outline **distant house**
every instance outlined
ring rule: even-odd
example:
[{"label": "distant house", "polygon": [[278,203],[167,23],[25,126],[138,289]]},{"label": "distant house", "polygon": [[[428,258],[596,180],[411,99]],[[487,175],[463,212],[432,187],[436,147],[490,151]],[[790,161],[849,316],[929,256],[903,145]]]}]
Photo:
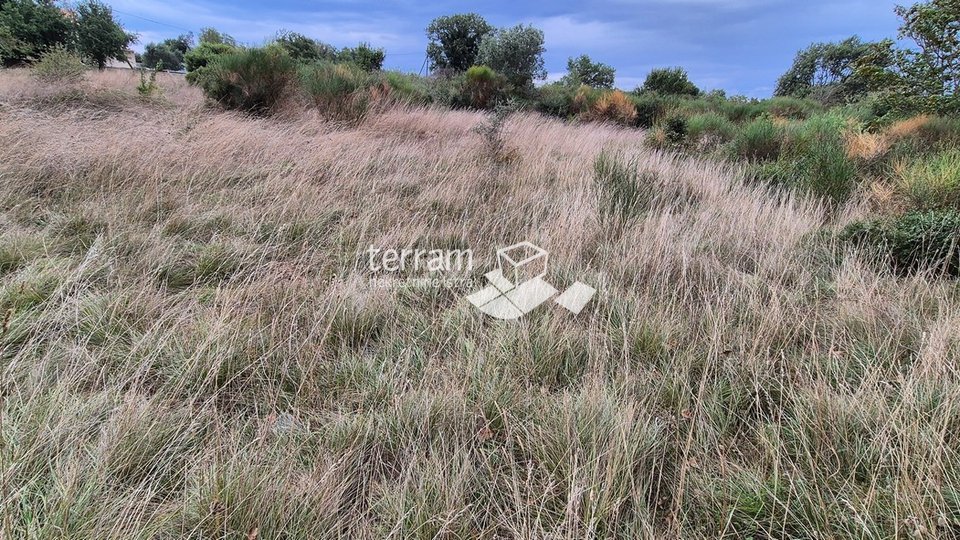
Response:
[{"label": "distant house", "polygon": [[116,69],[134,69],[136,66],[136,61],[135,52],[128,48],[125,52],[126,58],[124,61],[113,59],[108,60],[106,67]]}]

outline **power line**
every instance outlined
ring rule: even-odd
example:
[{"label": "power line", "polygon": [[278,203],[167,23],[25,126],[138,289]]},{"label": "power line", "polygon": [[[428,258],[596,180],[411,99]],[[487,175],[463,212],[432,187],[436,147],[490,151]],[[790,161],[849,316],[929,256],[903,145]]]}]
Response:
[{"label": "power line", "polygon": [[170,27],[176,29],[188,32],[192,32],[192,30],[187,29],[166,23],[158,21],[137,15],[120,11],[114,9],[113,12],[124,15],[144,20],[152,23]]}]

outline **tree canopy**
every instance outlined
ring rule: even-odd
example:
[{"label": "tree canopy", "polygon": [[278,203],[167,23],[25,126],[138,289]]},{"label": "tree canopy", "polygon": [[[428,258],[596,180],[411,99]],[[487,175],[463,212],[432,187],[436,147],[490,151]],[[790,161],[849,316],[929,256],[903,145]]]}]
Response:
[{"label": "tree canopy", "polygon": [[609,89],[613,87],[615,78],[615,68],[606,64],[592,61],[588,55],[581,55],[573,59],[573,57],[569,58],[567,64],[568,73],[564,78],[564,82],[575,85],[579,85],[583,84],[595,88],[604,88]]},{"label": "tree canopy", "polygon": [[499,29],[485,36],[481,43],[477,58],[477,64],[488,66],[500,74],[504,75],[510,83],[519,88],[531,87],[534,80],[545,79],[547,74],[544,65],[544,35],[542,31],[532,26],[517,25],[511,28]]},{"label": "tree canopy", "polygon": [[482,17],[475,13],[467,13],[439,17],[434,19],[427,28],[426,32],[429,42],[427,49],[427,55],[433,69],[449,69],[459,72],[463,72],[476,63],[482,39],[495,29]]}]

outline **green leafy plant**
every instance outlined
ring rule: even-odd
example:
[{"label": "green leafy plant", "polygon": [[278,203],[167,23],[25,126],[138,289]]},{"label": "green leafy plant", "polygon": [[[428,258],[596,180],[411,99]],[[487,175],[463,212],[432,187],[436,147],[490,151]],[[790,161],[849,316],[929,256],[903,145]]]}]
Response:
[{"label": "green leafy plant", "polygon": [[39,79],[46,82],[68,83],[80,80],[87,69],[80,56],[62,46],[57,46],[45,52],[33,67],[33,74]]},{"label": "green leafy plant", "polygon": [[928,271],[956,277],[960,275],[960,212],[951,209],[908,213],[902,216],[854,223],[844,230],[841,237],[845,242],[868,247],[894,270],[902,275],[922,271]]},{"label": "green leafy plant", "polygon": [[163,65],[160,61],[154,70],[149,70],[150,72],[149,76],[147,76],[147,69],[141,68],[139,70],[139,82],[137,89],[139,95],[144,98],[149,98],[159,92],[159,86],[156,81],[157,73],[162,70]]},{"label": "green leafy plant", "polygon": [[200,79],[199,83],[207,97],[227,108],[257,113],[267,113],[276,108],[288,95],[297,79],[297,63],[281,50],[266,48],[255,48],[222,55],[208,66],[209,71]]}]

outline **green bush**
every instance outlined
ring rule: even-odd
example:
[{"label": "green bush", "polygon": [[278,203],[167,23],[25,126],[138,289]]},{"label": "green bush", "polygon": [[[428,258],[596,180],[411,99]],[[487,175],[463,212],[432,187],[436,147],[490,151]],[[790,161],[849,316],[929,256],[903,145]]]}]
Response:
[{"label": "green bush", "polygon": [[666,117],[663,122],[663,128],[666,134],[668,140],[672,143],[682,143],[685,139],[688,133],[688,121],[685,116],[677,112],[673,112]]},{"label": "green bush", "polygon": [[788,155],[799,158],[809,153],[813,147],[823,141],[830,141],[841,145],[847,119],[838,114],[829,113],[814,116],[805,121],[788,123],[783,129],[783,151]]},{"label": "green bush", "polygon": [[800,160],[799,170],[801,174],[797,179],[798,187],[817,196],[825,197],[835,202],[844,202],[857,186],[857,170],[855,164],[849,159],[841,142],[824,138],[817,140],[809,147],[808,151]]},{"label": "green bush", "polygon": [[307,65],[302,65],[299,70],[300,80],[303,88],[319,109],[329,116],[340,118],[356,118],[367,110],[366,91],[374,82],[374,77],[353,64],[335,64],[324,62],[319,62]]},{"label": "green bush", "polygon": [[759,102],[733,99],[726,99],[719,103],[717,107],[718,112],[733,122],[737,123],[741,123],[753,120],[763,113],[762,106]]},{"label": "green bush", "polygon": [[558,82],[545,85],[539,88],[535,109],[541,113],[562,118],[568,118],[574,115],[573,103],[576,95],[576,88],[568,84]]},{"label": "green bush", "polygon": [[648,75],[639,91],[645,93],[651,92],[666,95],[685,95],[696,96],[701,93],[694,83],[689,80],[686,70],[680,67],[662,68],[653,69]]},{"label": "green bush", "polygon": [[733,157],[750,160],[774,160],[779,157],[781,146],[781,131],[772,121],[769,117],[763,116],[745,125],[733,140],[730,146],[730,152]]},{"label": "green bush", "polygon": [[34,65],[32,73],[40,80],[48,82],[74,82],[80,80],[87,69],[82,60],[78,55],[60,46],[51,49],[44,53]]},{"label": "green bush", "polygon": [[737,128],[734,123],[724,116],[715,112],[708,112],[691,116],[687,121],[687,132],[690,140],[697,143],[704,142],[710,142],[716,144],[720,144],[725,143],[733,139],[737,133]]},{"label": "green bush", "polygon": [[811,100],[789,97],[775,97],[762,103],[761,109],[773,116],[797,120],[803,120],[823,111],[823,106]]},{"label": "green bush", "polygon": [[414,104],[427,104],[432,102],[433,98],[430,86],[428,80],[415,74],[409,74],[396,71],[383,72],[383,78],[394,93],[403,102]]},{"label": "green bush", "polygon": [[195,85],[202,86],[201,81],[209,65],[221,56],[238,52],[238,48],[232,45],[224,43],[219,43],[201,42],[198,46],[188,51],[184,57],[184,63],[187,70],[186,80],[190,83]]},{"label": "green bush", "polygon": [[854,223],[846,228],[841,235],[841,239],[848,243],[869,247],[872,252],[879,256],[896,272],[902,274],[930,271],[956,277],[960,275],[960,213],[954,209],[922,212],[912,212],[899,217]]},{"label": "green bush", "polygon": [[917,209],[924,210],[950,207],[960,210],[960,149],[955,148],[941,152],[933,156],[916,159],[898,171],[897,190]]},{"label": "green bush", "polygon": [[506,86],[506,79],[487,66],[471,66],[465,74],[463,90],[465,100],[471,107],[485,109],[493,105],[502,95]]},{"label": "green bush", "polygon": [[650,128],[658,124],[664,118],[668,111],[668,103],[666,99],[658,95],[644,93],[646,94],[632,95],[637,114],[636,119],[636,125],[645,128]]},{"label": "green bush", "polygon": [[253,48],[220,56],[207,66],[208,72],[200,79],[199,84],[208,98],[216,101],[226,108],[258,113],[270,112],[287,97],[296,79],[297,63],[279,49]]}]

